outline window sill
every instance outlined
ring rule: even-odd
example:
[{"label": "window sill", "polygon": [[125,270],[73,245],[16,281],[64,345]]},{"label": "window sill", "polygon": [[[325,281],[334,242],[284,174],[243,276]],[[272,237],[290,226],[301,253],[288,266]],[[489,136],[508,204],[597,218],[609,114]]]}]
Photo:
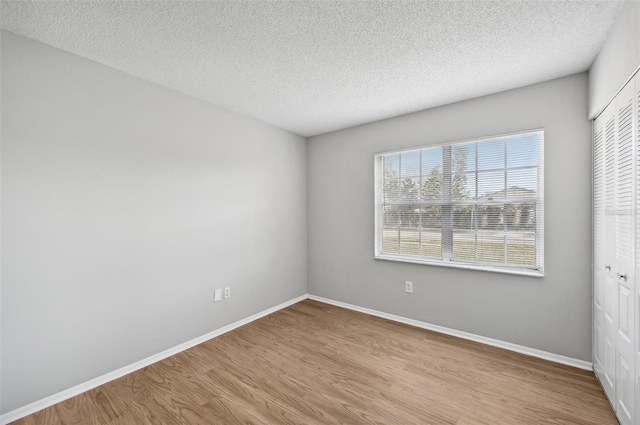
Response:
[{"label": "window sill", "polygon": [[491,272],[534,277],[544,277],[544,272],[539,270],[520,268],[509,268],[490,265],[475,265],[452,262],[436,261],[416,257],[400,256],[385,254],[376,254],[374,257],[375,259],[410,263],[417,264],[445,267],[479,271]]}]

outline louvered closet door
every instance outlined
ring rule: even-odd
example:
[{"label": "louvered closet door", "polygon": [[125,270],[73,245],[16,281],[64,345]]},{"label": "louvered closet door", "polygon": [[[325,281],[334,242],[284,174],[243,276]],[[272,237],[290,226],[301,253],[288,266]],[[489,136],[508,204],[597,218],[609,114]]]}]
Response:
[{"label": "louvered closet door", "polygon": [[616,170],[616,206],[615,211],[616,235],[615,288],[616,294],[614,298],[617,302],[614,312],[617,316],[614,321],[616,325],[615,352],[616,412],[621,424],[635,424],[634,417],[635,404],[634,393],[635,334],[634,325],[635,320],[634,277],[635,272],[634,255],[634,195],[635,163],[634,159],[636,147],[634,141],[635,132],[634,111],[635,86],[631,82],[617,96],[615,104],[615,133],[617,141]]},{"label": "louvered closet door", "polygon": [[602,333],[602,372],[599,377],[605,392],[611,403],[615,405],[616,396],[615,371],[615,347],[617,323],[617,315],[615,311],[617,304],[615,274],[617,269],[616,258],[616,217],[615,213],[616,205],[616,141],[614,108],[609,107],[597,118],[596,123],[602,126],[604,149],[604,241],[602,285],[602,308],[603,312]]},{"label": "louvered closet door", "polygon": [[640,73],[620,91],[616,97],[594,122],[594,256],[593,353],[594,369],[621,424],[640,425],[640,285],[635,282],[635,275],[640,279],[640,194]]}]

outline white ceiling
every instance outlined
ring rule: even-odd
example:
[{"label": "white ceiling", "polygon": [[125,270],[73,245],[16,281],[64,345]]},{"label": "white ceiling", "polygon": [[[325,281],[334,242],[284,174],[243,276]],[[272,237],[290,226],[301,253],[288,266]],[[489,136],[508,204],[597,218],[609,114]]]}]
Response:
[{"label": "white ceiling", "polygon": [[2,1],[2,28],[45,43],[303,135],[309,136],[527,85],[587,70],[601,47],[622,3],[613,1],[259,1]]}]

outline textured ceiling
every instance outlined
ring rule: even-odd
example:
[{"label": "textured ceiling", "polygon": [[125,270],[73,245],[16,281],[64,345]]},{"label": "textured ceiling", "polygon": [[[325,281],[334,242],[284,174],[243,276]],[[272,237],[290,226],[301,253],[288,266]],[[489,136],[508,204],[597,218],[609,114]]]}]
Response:
[{"label": "textured ceiling", "polygon": [[2,1],[2,28],[59,48],[303,135],[309,136],[560,77],[589,69],[622,4],[614,1],[420,1],[95,1]]}]

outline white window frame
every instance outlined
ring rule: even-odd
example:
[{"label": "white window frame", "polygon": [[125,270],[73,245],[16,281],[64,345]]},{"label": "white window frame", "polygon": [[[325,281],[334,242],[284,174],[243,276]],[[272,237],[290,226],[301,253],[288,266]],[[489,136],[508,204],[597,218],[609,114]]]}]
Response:
[{"label": "white window frame", "polygon": [[[521,275],[539,277],[544,277],[544,128],[536,129],[444,143],[428,145],[407,149],[382,152],[375,154],[374,160],[375,190],[375,247],[374,258],[376,259],[476,270]],[[489,264],[452,260],[453,213],[445,210],[452,211],[456,201],[451,201],[451,147],[458,144],[477,143],[499,139],[522,136],[537,133],[539,139],[537,161],[536,225],[535,240],[536,258],[537,266],[529,267]],[[443,198],[441,204],[443,206],[441,247],[442,251],[442,259],[436,259],[413,255],[405,254],[386,253],[382,251],[383,219],[383,205],[382,199],[383,177],[382,160],[384,156],[427,149],[436,147],[443,147]],[[505,163],[505,172],[511,168]],[[416,203],[429,204],[421,201]],[[505,204],[510,202],[505,198]]]}]

